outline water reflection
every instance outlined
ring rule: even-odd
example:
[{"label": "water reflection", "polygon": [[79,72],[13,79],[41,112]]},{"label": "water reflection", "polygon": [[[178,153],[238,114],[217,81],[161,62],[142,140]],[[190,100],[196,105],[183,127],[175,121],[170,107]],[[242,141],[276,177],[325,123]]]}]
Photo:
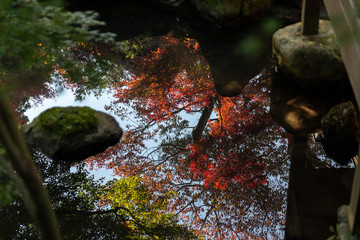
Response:
[{"label": "water reflection", "polygon": [[[44,183],[51,197],[53,207],[58,219],[62,235],[66,239],[126,239],[130,238],[129,230],[126,225],[126,221],[125,216],[115,214],[115,212],[108,209],[99,209],[98,205],[101,203],[101,197],[106,185],[100,180],[94,180],[94,177],[81,165],[77,166],[76,171],[70,172],[67,165],[50,160],[44,155],[40,153],[34,153],[33,158],[44,180]],[[5,224],[1,224],[0,229],[0,236],[5,239],[40,239],[40,233],[32,219],[28,213],[27,207],[22,200],[20,194],[9,204],[3,205],[0,209],[0,214],[3,222],[5,215],[7,220]],[[0,181],[3,183],[10,181],[2,176]]]},{"label": "water reflection", "polygon": [[[110,71],[105,81],[112,82],[115,100],[107,108],[115,114],[131,123],[135,119],[133,123],[125,127],[126,133],[122,141],[116,146],[95,157],[86,160],[87,165],[112,169],[120,179],[134,179],[155,196],[165,197],[165,201],[160,209],[155,207],[150,209],[173,214],[175,223],[189,224],[198,234],[220,239],[235,237],[240,238],[251,237],[280,238],[284,224],[288,162],[287,150],[288,134],[270,117],[270,90],[271,78],[266,71],[250,81],[238,96],[229,98],[221,96],[216,92],[208,62],[202,55],[199,43],[195,39],[185,38],[174,38],[172,33],[155,39],[136,39],[136,42],[129,42],[131,46],[142,50],[128,56],[128,61],[132,74],[124,75],[122,71]],[[92,221],[96,223],[106,217],[111,222],[130,222],[116,218],[115,212],[120,213],[118,206],[109,202],[115,195],[102,195],[97,192],[106,187],[113,190],[118,185],[113,182],[106,185],[92,180],[82,168],[82,178],[76,177],[80,172],[71,173],[52,163],[47,167],[58,169],[59,172],[44,170],[43,174],[53,200],[64,233],[73,236],[80,234],[73,228],[66,227],[78,222]],[[24,219],[25,222],[18,222],[13,226],[12,237],[16,238],[17,232],[25,235],[32,234],[37,230]],[[71,79],[61,69],[57,69],[58,82],[71,83]],[[61,176],[75,177],[74,186],[83,186],[79,190],[60,180],[65,179]],[[47,166],[41,156],[36,156],[40,169]],[[79,93],[85,94],[88,81],[83,81]],[[105,211],[112,209],[109,215],[96,214],[93,212]],[[69,197],[75,201],[68,204],[60,196]],[[91,199],[89,205],[81,206],[83,199]],[[77,55],[91,59],[88,51]],[[59,196],[60,192],[53,190],[53,186],[63,189],[63,195]],[[125,231],[126,227],[137,228],[134,224],[130,224],[120,231]],[[75,88],[79,85],[67,84],[66,87]],[[82,181],[95,186],[81,185]],[[101,234],[92,232],[89,224],[89,234]],[[22,205],[16,201],[11,204]],[[138,214],[134,209],[131,214]],[[7,206],[1,210],[7,211]],[[79,209],[84,212],[73,211]]]},{"label": "water reflection", "polygon": [[[318,128],[320,118],[325,112],[324,102],[311,100],[298,93],[286,84],[277,84],[270,58],[268,67],[255,78],[251,79],[236,97],[224,97],[218,94],[214,87],[211,70],[207,61],[201,53],[201,47],[195,39],[185,38],[176,38],[171,34],[154,39],[138,38],[127,45],[141,50],[128,55],[128,65],[132,72],[124,75],[122,71],[109,72],[107,81],[111,82],[115,100],[107,106],[108,110],[129,123],[125,128],[126,134],[121,142],[103,153],[85,160],[86,166],[111,169],[120,180],[107,183],[93,180],[81,164],[76,172],[71,173],[60,164],[49,163],[40,154],[35,156],[51,195],[64,235],[79,236],[85,232],[91,236],[104,236],[115,229],[124,236],[140,225],[130,222],[142,216],[137,210],[140,205],[154,214],[172,214],[173,224],[188,224],[199,234],[216,239],[259,237],[270,239],[282,238],[285,221],[286,196],[289,164],[288,145],[291,138],[272,118],[283,101],[288,106],[280,111],[282,116],[287,112],[299,109],[297,118],[309,118],[307,128],[287,130],[295,134],[305,134]],[[15,219],[11,226],[2,230],[12,239],[33,235],[37,237],[36,230],[27,217],[21,202],[17,200],[0,209]],[[153,194],[146,196],[151,202],[139,202],[137,206],[130,206],[132,214],[140,214],[135,217],[125,215],[128,210],[120,209],[125,203],[120,206],[109,200],[125,197],[114,190],[128,191],[131,184],[135,184],[131,191],[145,191]],[[317,150],[311,147],[308,167],[329,167],[328,159],[313,155]],[[95,229],[103,220],[109,223],[101,232]],[[148,204],[156,204],[159,198],[165,199],[161,206],[155,205],[149,209]],[[84,83],[79,94],[87,93]],[[184,234],[193,234],[179,225]],[[80,223],[88,228],[73,227]],[[150,220],[145,217],[141,220],[145,222]]]},{"label": "water reflection", "polygon": [[[220,96],[216,91],[213,84],[210,70],[206,60],[201,54],[198,43],[191,38],[176,39],[171,35],[167,35],[158,40],[158,48],[131,59],[136,70],[136,74],[122,80],[114,86],[116,100],[107,108],[123,119],[134,116],[135,122],[125,127],[126,131],[122,142],[101,154],[85,160],[90,166],[105,167],[113,170],[116,175],[125,178],[138,175],[152,192],[160,195],[169,192],[176,193],[168,203],[167,210],[177,214],[183,223],[189,224],[200,233],[212,238],[227,239],[232,237],[243,238],[247,236],[260,236],[266,238],[279,238],[284,221],[284,211],[286,196],[286,179],[288,167],[288,158],[287,153],[288,135],[270,116],[269,76],[265,73],[251,80],[238,96],[229,98]],[[188,123],[189,115],[196,119],[195,124]]]},{"label": "water reflection", "polygon": [[[200,45],[194,38],[176,38],[171,34],[153,39],[137,39],[127,43],[133,48],[141,50],[127,56],[132,74],[123,75],[123,71],[110,71],[106,68],[98,73],[89,73],[83,78],[77,73],[71,79],[70,74],[59,67],[54,70],[52,81],[62,86],[75,89],[80,98],[93,89],[97,90],[112,82],[115,100],[107,108],[121,118],[134,117],[136,122],[125,127],[126,134],[120,143],[101,154],[86,160],[87,165],[112,169],[116,175],[125,181],[133,179],[142,189],[153,194],[147,198],[151,204],[151,214],[172,214],[172,226],[176,227],[176,221],[190,226],[199,234],[218,239],[254,237],[277,238],[281,236],[284,223],[288,161],[287,152],[288,134],[271,119],[269,89],[271,81],[266,72],[253,79],[244,87],[238,96],[229,98],[219,95],[215,89],[209,64],[202,54]],[[133,222],[124,218],[124,211],[119,215],[121,209],[110,199],[121,199],[124,195],[107,195],[102,192],[107,187],[109,192],[122,185],[115,182],[105,184],[93,180],[81,166],[77,172],[69,172],[68,168],[35,154],[35,159],[48,187],[63,233],[71,238],[79,236],[105,236],[115,230],[126,236],[126,230],[139,227],[135,222],[141,215],[134,217],[130,214],[139,214],[139,205],[127,209]],[[38,237],[37,230],[28,218],[24,217],[21,221],[14,221],[12,227],[1,230],[12,239]],[[101,53],[98,47],[79,45],[77,49],[70,49],[78,61],[96,65]],[[18,199],[0,209],[18,220],[25,213],[23,205]],[[100,231],[93,229],[103,221],[110,223]],[[151,200],[155,196],[159,196],[165,201],[157,208],[157,200]],[[93,85],[95,76],[102,76],[103,81]],[[42,85],[37,85],[40,92],[29,96],[41,96]],[[106,62],[105,67],[114,66]],[[142,222],[150,221],[148,216]],[[167,226],[165,221],[161,226]]]},{"label": "water reflection", "polygon": [[[100,90],[110,86],[115,93],[113,102],[107,106],[108,110],[127,121],[128,125],[124,127],[126,134],[120,143],[104,152],[85,161],[86,166],[111,169],[120,180],[106,183],[94,181],[80,164],[76,172],[70,172],[40,155],[35,155],[56,209],[63,233],[73,239],[81,236],[85,239],[97,238],[116,239],[125,239],[137,230],[141,237],[162,236],[172,230],[186,239],[192,237],[192,230],[211,239],[252,238],[277,239],[282,237],[285,220],[286,196],[289,164],[288,145],[291,140],[288,133],[272,119],[277,111],[286,118],[276,118],[283,125],[293,127],[296,131],[286,128],[290,132],[296,134],[307,134],[318,128],[320,117],[326,112],[328,99],[308,99],[307,95],[299,95],[295,87],[273,81],[271,59],[260,56],[269,66],[256,77],[250,80],[250,76],[240,76],[254,62],[244,64],[230,73],[226,71],[237,67],[239,57],[230,50],[229,57],[218,58],[217,52],[233,48],[224,43],[228,35],[222,33],[210,41],[204,37],[198,41],[179,31],[154,38],[138,37],[122,43],[121,47],[107,45],[87,46],[82,43],[70,50],[75,58],[83,64],[91,63],[97,71],[76,73],[77,79],[71,79],[68,73],[59,67],[52,74],[62,86],[77,90],[79,99],[93,90]],[[1,208],[1,216],[10,216],[14,221],[1,229],[10,239],[38,237],[36,230],[24,211],[22,203],[18,199]],[[214,85],[214,75],[225,82],[239,82],[228,87],[239,95],[232,97],[220,96]],[[315,164],[309,163],[311,167],[328,166],[323,158],[319,160],[314,157]],[[130,72],[125,74],[118,59],[126,56],[126,66]],[[38,92],[32,96],[41,96],[45,88],[37,87]],[[264,67],[260,64],[253,67],[258,70]],[[185,229],[182,224],[188,224],[191,229]],[[18,101],[23,108],[27,105]],[[159,221],[152,225],[155,218]]]}]

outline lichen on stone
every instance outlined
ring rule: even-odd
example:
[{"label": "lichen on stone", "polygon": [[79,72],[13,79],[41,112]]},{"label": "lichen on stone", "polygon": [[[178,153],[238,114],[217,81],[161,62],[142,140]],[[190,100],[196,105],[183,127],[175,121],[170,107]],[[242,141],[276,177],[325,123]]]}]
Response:
[{"label": "lichen on stone", "polygon": [[118,143],[123,133],[123,132],[116,120],[108,114],[94,110],[88,107],[54,107],[43,112],[29,124],[22,128],[26,143],[28,147],[34,150],[39,150],[53,160],[60,160],[70,162],[79,162],[89,157],[102,152],[108,147]]},{"label": "lichen on stone", "polygon": [[330,21],[322,20],[319,23],[319,33],[314,35],[302,35],[302,27],[301,23],[297,23],[278,30],[273,36],[273,52],[277,62],[279,72],[299,86],[306,90],[318,90],[331,89],[347,82],[347,76],[344,64],[341,57],[340,49],[338,45],[334,31],[332,28]]},{"label": "lichen on stone", "polygon": [[88,107],[71,107],[63,108],[59,107],[55,107],[45,111],[38,117],[35,120],[36,125],[40,128],[46,133],[57,136],[60,138],[67,137],[72,137],[84,135],[88,134],[91,130],[95,128],[98,123],[98,119],[96,115],[96,111]]}]

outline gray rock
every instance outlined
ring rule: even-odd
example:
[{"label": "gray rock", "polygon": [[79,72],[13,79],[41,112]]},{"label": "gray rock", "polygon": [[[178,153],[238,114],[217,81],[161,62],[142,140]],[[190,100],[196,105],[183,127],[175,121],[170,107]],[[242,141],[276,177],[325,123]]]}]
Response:
[{"label": "gray rock", "polygon": [[27,145],[34,150],[39,150],[53,160],[62,160],[72,162],[77,162],[101,152],[113,145],[117,144],[122,136],[123,132],[114,118],[108,114],[94,110],[88,107],[55,107],[42,112],[31,124],[25,125],[22,129]]},{"label": "gray rock", "polygon": [[320,20],[319,27],[319,34],[307,36],[303,36],[301,32],[301,23],[290,25],[277,31],[273,36],[273,52],[277,60],[279,72],[283,74],[288,78],[294,81],[296,84],[304,89],[310,89],[314,88],[323,90],[332,86],[338,85],[347,80],[347,74],[341,56],[339,47],[333,30],[330,22],[325,20]]}]

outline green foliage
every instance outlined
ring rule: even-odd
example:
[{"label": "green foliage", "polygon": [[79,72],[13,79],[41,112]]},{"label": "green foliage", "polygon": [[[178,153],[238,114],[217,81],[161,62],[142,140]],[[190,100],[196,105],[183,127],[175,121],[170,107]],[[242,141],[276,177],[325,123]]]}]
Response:
[{"label": "green foliage", "polygon": [[[34,153],[33,157],[44,179],[45,184],[52,200],[52,205],[56,213],[63,238],[71,240],[76,239],[117,239],[128,239],[127,234],[128,230],[121,224],[121,219],[112,213],[104,213],[97,207],[100,200],[100,192],[104,190],[105,186],[102,180],[95,180],[83,166],[79,165],[75,170],[70,172],[67,166],[52,162],[42,154],[38,153]],[[26,207],[18,196],[10,204],[0,206],[0,214],[2,223],[0,226],[0,235],[6,239],[38,239],[40,238],[38,229],[27,213]],[[7,216],[7,220],[5,222],[3,216]],[[99,210],[99,214],[94,214],[97,210]]]},{"label": "green foliage", "polygon": [[64,108],[58,107],[54,107],[43,112],[40,116],[35,119],[35,123],[38,124],[41,129],[50,134],[54,134],[60,137],[70,137],[75,136],[84,135],[88,133],[97,126],[98,120],[96,115],[96,111],[88,107],[70,107]]},{"label": "green foliage", "polygon": [[6,172],[5,168],[1,165],[3,163],[2,159],[5,153],[5,149],[0,144],[0,206],[6,204],[8,204],[14,200],[19,194],[16,185],[15,181],[12,180]]},{"label": "green foliage", "polygon": [[16,188],[12,182],[10,183],[1,183],[0,186],[0,205],[7,204],[8,204],[13,201],[13,199],[17,196],[17,192]]},{"label": "green foliage", "polygon": [[[69,12],[60,7],[49,5],[50,1],[22,0],[2,0],[0,4],[0,43],[0,84],[23,89],[18,95],[31,89],[44,88],[44,82],[54,82],[65,87],[76,85],[77,98],[81,100],[81,95],[86,94],[92,91],[98,93],[107,86],[110,80],[104,77],[115,66],[98,52],[95,45],[100,43],[105,45],[114,42],[115,34],[111,33],[103,33],[96,29],[104,25],[104,22],[97,20],[98,14],[92,11],[80,12]],[[27,102],[26,96],[22,97],[15,96],[15,100],[23,104]],[[29,96],[38,97],[31,95],[36,91],[32,90]],[[37,94],[45,92],[38,90]],[[52,73],[53,77],[49,78]]]},{"label": "green foliage", "polygon": [[[0,38],[1,43],[0,50],[0,55],[2,59],[10,59],[14,61],[21,59],[21,63],[18,67],[23,70],[27,70],[31,67],[38,67],[38,65],[54,64],[55,58],[63,53],[55,48],[59,48],[75,46],[77,41],[103,41],[107,42],[113,40],[114,35],[107,33],[101,33],[97,30],[91,30],[92,27],[104,25],[102,22],[95,19],[99,16],[94,12],[90,11],[84,12],[68,12],[59,7],[43,5],[35,0],[19,0],[15,1],[11,0],[2,0],[0,6],[0,17],[2,20],[0,24],[1,33]],[[10,70],[15,65],[9,66],[9,63],[4,61],[0,69],[1,71]]]},{"label": "green foliage", "polygon": [[165,210],[171,198],[177,193],[173,192],[168,192],[161,195],[154,195],[147,186],[143,184],[141,179],[137,176],[133,176],[114,181],[110,189],[105,195],[112,208],[119,208],[119,214],[126,216],[130,220],[128,224],[129,228],[136,233],[133,237],[133,239],[199,239],[195,235],[184,226],[178,224],[174,214]]},{"label": "green foliage", "polygon": [[[75,170],[69,171],[68,167],[58,162],[53,162],[40,153],[34,153],[33,157],[44,179],[45,184],[52,200],[52,204],[58,219],[63,239],[95,239],[117,240],[144,239],[198,239],[186,227],[178,224],[174,215],[162,213],[168,201],[172,197],[173,193],[155,197],[137,177],[105,183],[102,179],[97,180],[81,165],[77,165]],[[0,216],[6,216],[9,220],[0,225],[0,235],[6,239],[40,239],[37,227],[29,217],[26,209],[19,197],[15,197],[10,204],[0,206]],[[110,197],[115,205],[110,204],[111,209],[101,203],[105,195]]]},{"label": "green foliage", "polygon": [[[9,204],[11,202],[19,195],[18,191],[16,187],[16,183],[12,180],[10,179],[6,173],[5,169],[0,165],[0,206],[5,204]],[[1,151],[1,147],[0,150]]]},{"label": "green foliage", "polygon": [[337,223],[336,228],[336,229],[332,226],[329,227],[330,232],[334,233],[333,234],[333,235],[326,239],[329,240],[339,240],[340,238],[338,234],[339,225]]},{"label": "green foliage", "polygon": [[144,50],[144,46],[150,42],[150,39],[146,37],[136,37],[133,39],[124,41],[119,43],[119,51],[123,54],[124,54],[126,59],[132,60],[136,57],[143,55],[142,51]]},{"label": "green foliage", "polygon": [[168,200],[176,193],[170,192],[158,197],[154,199],[154,198],[145,185],[143,185],[139,177],[128,177],[123,179],[115,181],[112,185],[111,190],[107,193],[107,198],[111,203],[112,206],[117,207],[125,207],[130,210],[136,210],[144,213],[143,219],[147,218],[154,222],[161,221],[164,217],[167,218],[167,216],[162,216],[161,212],[166,205]]}]

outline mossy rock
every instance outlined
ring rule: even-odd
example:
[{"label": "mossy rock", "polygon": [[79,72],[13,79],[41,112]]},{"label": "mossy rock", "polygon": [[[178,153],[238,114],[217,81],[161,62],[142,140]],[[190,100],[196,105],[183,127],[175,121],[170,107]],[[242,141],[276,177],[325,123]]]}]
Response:
[{"label": "mossy rock", "polygon": [[277,31],[273,36],[273,53],[276,58],[279,72],[295,83],[299,86],[306,90],[313,89],[323,90],[335,87],[340,85],[347,81],[347,76],[344,64],[341,57],[340,50],[337,42],[336,37],[330,22],[325,20],[320,20],[319,27],[319,34],[306,36],[302,35],[302,27],[301,23],[290,25]]},{"label": "mossy rock", "polygon": [[88,134],[95,129],[97,125],[99,120],[97,116],[96,111],[88,107],[69,107],[65,108],[55,107],[42,112],[35,120],[35,124],[45,132],[45,133],[54,135],[60,138],[79,137]]},{"label": "mossy rock", "polygon": [[54,107],[43,112],[31,123],[23,127],[22,131],[24,134],[27,145],[31,148],[42,152],[50,158],[54,160],[62,160],[72,162],[76,162],[101,152],[107,148],[119,142],[123,132],[114,118],[108,114],[94,110],[88,107]]},{"label": "mossy rock", "polygon": [[354,157],[358,152],[359,128],[357,114],[354,105],[350,102],[346,102],[337,105],[330,109],[330,111],[325,115],[321,121],[322,129],[322,137],[321,142],[325,152],[328,156],[338,163],[342,165],[347,165],[353,156]]}]

